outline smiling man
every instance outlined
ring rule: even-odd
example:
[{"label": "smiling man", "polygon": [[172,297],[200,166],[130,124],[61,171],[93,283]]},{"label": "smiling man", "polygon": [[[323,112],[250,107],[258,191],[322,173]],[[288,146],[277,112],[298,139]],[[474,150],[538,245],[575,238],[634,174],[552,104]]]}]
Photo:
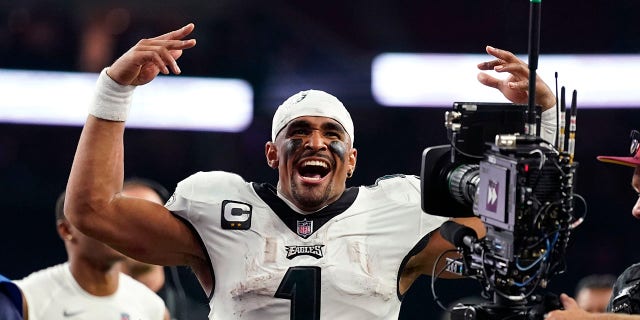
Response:
[{"label": "smiling man", "polygon": [[[421,274],[430,274],[441,252],[454,248],[435,231],[446,219],[422,213],[419,178],[408,175],[384,176],[370,186],[346,187],[346,180],[354,174],[357,157],[354,126],[348,111],[336,97],[320,90],[307,90],[295,94],[278,107],[273,119],[271,138],[264,147],[267,164],[278,171],[278,186],[247,181],[238,175],[221,171],[199,172],[181,181],[166,206],[122,195],[124,136],[125,122],[134,88],[152,81],[159,73],[180,73],[176,60],[185,50],[195,46],[195,39],[184,40],[195,28],[190,25],[155,38],[142,40],[101,73],[94,102],[80,138],[68,184],[66,215],[81,231],[106,243],[137,260],[160,265],[189,265],[211,299],[209,319],[273,319],[277,320],[360,319],[398,319],[403,294]],[[505,96],[518,98],[513,102],[524,103],[527,98],[528,67],[510,52],[488,47],[486,51],[497,58],[477,66],[483,70],[498,70],[510,75],[502,80],[487,76],[478,77],[481,83],[499,89]],[[543,106],[553,115],[553,93],[539,79],[536,100],[552,103]],[[482,236],[485,229],[476,217],[456,220],[471,226]]]},{"label": "smiling man", "polygon": [[357,152],[353,147],[354,127],[350,115],[339,100],[326,92],[315,90],[307,90],[294,95],[285,101],[277,110],[274,116],[272,126],[272,141],[266,143],[266,156],[269,166],[279,170],[278,193],[283,194],[290,194],[293,199],[300,203],[299,208],[306,212],[312,212],[320,209],[322,205],[337,200],[344,188],[347,177],[351,177],[355,169]]}]

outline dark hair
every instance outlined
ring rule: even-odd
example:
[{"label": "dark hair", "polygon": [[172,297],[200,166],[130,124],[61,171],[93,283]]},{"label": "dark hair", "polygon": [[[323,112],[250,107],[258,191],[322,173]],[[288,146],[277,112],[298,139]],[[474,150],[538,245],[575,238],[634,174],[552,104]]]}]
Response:
[{"label": "dark hair", "polygon": [[149,188],[153,190],[161,199],[163,203],[167,201],[171,195],[165,187],[159,183],[153,180],[145,178],[135,177],[125,179],[123,185],[123,189],[133,186],[141,186]]},{"label": "dark hair", "polygon": [[64,214],[64,207],[65,195],[65,191],[63,191],[59,196],[57,200],[55,205],[55,209],[56,223],[60,220],[66,220],[66,218]]},{"label": "dark hair", "polygon": [[585,277],[580,280],[577,285],[575,291],[576,296],[581,290],[586,289],[608,289],[613,288],[616,281],[616,277],[611,274],[593,274]]}]

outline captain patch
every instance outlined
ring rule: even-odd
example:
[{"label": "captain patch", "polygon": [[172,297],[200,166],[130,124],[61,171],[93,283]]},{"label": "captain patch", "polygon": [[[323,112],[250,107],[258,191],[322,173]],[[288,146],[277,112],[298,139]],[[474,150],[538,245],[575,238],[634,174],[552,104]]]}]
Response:
[{"label": "captain patch", "polygon": [[243,230],[248,230],[251,226],[252,206],[246,203],[230,200],[225,200],[222,202],[221,217],[221,225],[222,229]]}]

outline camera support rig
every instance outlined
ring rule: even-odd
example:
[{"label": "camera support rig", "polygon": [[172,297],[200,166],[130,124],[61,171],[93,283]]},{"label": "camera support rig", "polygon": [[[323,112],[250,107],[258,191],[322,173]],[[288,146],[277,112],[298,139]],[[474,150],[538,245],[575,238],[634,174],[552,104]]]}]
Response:
[{"label": "camera support rig", "polygon": [[472,307],[459,306],[452,310],[452,319],[471,319],[468,312],[474,312],[479,319],[501,319],[508,316],[512,319],[542,319],[543,313],[561,307],[553,295],[535,293],[538,288],[546,288],[550,277],[564,271],[564,259],[572,225],[576,220],[573,211],[573,179],[578,165],[569,161],[568,154],[564,156],[540,139],[534,139],[529,136],[499,135],[478,166],[478,179],[477,194],[473,205],[474,211],[482,220],[487,228],[486,238],[480,239],[468,239],[460,247],[463,252],[462,260],[448,260],[448,271],[453,272],[479,280],[483,288],[483,297],[493,296],[493,303]]},{"label": "camera support rig", "polygon": [[540,137],[540,107],[535,105],[539,41],[541,0],[530,0],[529,61],[529,80],[528,105],[492,103],[454,103],[453,110],[446,113],[445,120],[450,144],[424,149],[421,176],[422,208],[426,213],[450,217],[463,217],[478,216],[487,228],[486,236],[479,240],[473,230],[450,221],[441,226],[440,233],[457,247],[462,257],[455,259],[447,258],[446,271],[478,280],[482,286],[482,295],[488,302],[476,305],[456,305],[451,310],[451,320],[518,319],[539,320],[547,312],[561,307],[557,295],[544,291],[551,277],[565,270],[564,258],[572,229],[579,225],[583,219],[574,213],[574,197],[585,200],[574,192],[577,164],[573,159],[573,140],[575,136],[575,90],[572,105],[571,132],[568,152],[561,146],[559,152],[551,143]]},{"label": "camera support rig", "polygon": [[478,280],[482,286],[482,296],[492,301],[479,305],[459,305],[451,310],[452,319],[542,319],[543,314],[560,306],[555,295],[537,290],[546,288],[551,277],[564,271],[564,258],[572,228],[581,222],[574,212],[574,188],[577,164],[571,161],[567,152],[560,153],[551,145],[539,137],[516,134],[497,134],[494,144],[488,144],[482,160],[474,159],[464,145],[430,147],[423,154],[422,186],[423,196],[423,210],[428,213],[449,216],[454,206],[468,210],[455,216],[470,216],[469,211],[482,220],[487,229],[486,237],[480,239],[467,235],[463,237],[442,235],[457,246],[462,255],[460,259],[447,259],[447,271]]}]

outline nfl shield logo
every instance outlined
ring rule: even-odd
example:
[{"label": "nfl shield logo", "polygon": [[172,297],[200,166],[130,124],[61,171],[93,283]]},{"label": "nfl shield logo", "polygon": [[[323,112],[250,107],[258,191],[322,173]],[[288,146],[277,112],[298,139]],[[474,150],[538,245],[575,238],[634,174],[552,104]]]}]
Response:
[{"label": "nfl shield logo", "polygon": [[300,236],[305,238],[309,236],[313,233],[313,221],[308,221],[305,219],[301,221],[297,221],[297,234]]}]

